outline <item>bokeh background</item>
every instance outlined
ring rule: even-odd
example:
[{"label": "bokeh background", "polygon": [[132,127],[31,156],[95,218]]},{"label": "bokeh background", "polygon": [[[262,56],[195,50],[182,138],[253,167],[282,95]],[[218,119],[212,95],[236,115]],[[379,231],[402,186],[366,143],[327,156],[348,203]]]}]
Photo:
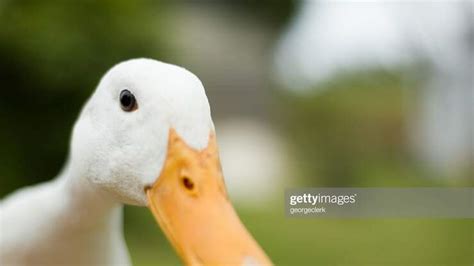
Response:
[{"label": "bokeh background", "polygon": [[[474,7],[471,1],[411,1],[346,2],[270,0],[260,1],[227,0],[223,1],[24,1],[0,0],[0,198],[20,187],[53,179],[66,161],[71,129],[82,105],[91,94],[103,73],[114,64],[129,58],[149,57],[184,66],[201,78],[207,91],[217,131],[225,177],[231,198],[244,222],[277,265],[472,265],[474,261],[473,219],[301,219],[284,217],[284,188],[301,186],[368,187],[473,186],[473,170],[474,94],[473,90],[474,30]],[[179,260],[145,208],[125,207],[125,233],[134,265],[179,265]]]}]

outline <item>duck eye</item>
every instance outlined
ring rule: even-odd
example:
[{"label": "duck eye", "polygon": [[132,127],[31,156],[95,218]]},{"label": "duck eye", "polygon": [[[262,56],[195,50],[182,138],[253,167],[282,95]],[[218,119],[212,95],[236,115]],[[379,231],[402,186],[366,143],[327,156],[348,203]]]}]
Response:
[{"label": "duck eye", "polygon": [[122,110],[129,112],[137,109],[137,103],[134,95],[128,90],[122,90],[120,94],[120,102]]}]

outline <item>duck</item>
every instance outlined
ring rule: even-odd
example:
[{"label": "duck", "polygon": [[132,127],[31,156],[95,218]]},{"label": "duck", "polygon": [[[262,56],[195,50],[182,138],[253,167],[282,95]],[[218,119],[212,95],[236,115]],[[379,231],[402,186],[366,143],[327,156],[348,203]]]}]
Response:
[{"label": "duck", "polygon": [[0,201],[0,265],[132,265],[123,233],[123,208],[124,204],[147,207],[185,265],[271,265],[271,261],[240,220],[228,197],[220,164],[215,130],[204,86],[197,76],[184,68],[153,59],[140,58],[119,62],[104,74],[92,95],[84,105],[72,130],[68,155],[65,165],[56,178],[44,183],[19,189]]}]

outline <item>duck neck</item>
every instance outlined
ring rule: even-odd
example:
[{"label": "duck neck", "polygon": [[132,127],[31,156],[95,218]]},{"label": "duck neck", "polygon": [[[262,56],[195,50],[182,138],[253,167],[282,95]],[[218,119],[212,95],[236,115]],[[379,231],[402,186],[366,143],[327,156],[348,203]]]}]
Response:
[{"label": "duck neck", "polygon": [[[59,239],[58,243],[67,242],[69,247],[76,247],[73,254],[70,259],[84,265],[130,265],[130,261],[123,234],[123,205],[113,197],[90,182],[88,178],[79,174],[67,165],[60,177],[56,179],[53,187],[56,191],[55,193],[61,201],[56,205],[60,207],[55,211],[55,225],[51,238],[57,240]],[[64,245],[55,247],[60,254]]]},{"label": "duck neck", "polygon": [[112,223],[121,228],[122,220],[122,213],[123,205],[112,197],[109,193],[99,188],[90,182],[88,178],[75,173],[68,164],[58,179],[61,190],[67,195],[64,195],[65,200],[63,205],[69,214],[73,214],[75,224],[83,226],[105,226]]}]

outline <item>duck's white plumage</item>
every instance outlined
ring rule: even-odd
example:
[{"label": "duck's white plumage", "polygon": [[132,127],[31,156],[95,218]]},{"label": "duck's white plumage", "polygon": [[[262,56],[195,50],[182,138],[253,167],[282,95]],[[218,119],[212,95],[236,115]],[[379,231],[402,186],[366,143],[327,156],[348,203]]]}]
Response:
[{"label": "duck's white plumage", "polygon": [[[0,265],[48,264],[89,265],[129,265],[130,261],[122,233],[122,203],[146,205],[145,187],[153,183],[161,169],[165,160],[169,129],[173,127],[191,148],[200,149],[206,147],[213,126],[208,102],[203,86],[197,77],[183,68],[149,59],[135,59],[118,64],[105,74],[93,95],[85,105],[74,127],[68,161],[61,174],[52,181],[39,185],[22,189],[0,201]],[[119,95],[123,89],[130,90],[137,98],[138,108],[135,112],[125,112],[120,108]]]}]

